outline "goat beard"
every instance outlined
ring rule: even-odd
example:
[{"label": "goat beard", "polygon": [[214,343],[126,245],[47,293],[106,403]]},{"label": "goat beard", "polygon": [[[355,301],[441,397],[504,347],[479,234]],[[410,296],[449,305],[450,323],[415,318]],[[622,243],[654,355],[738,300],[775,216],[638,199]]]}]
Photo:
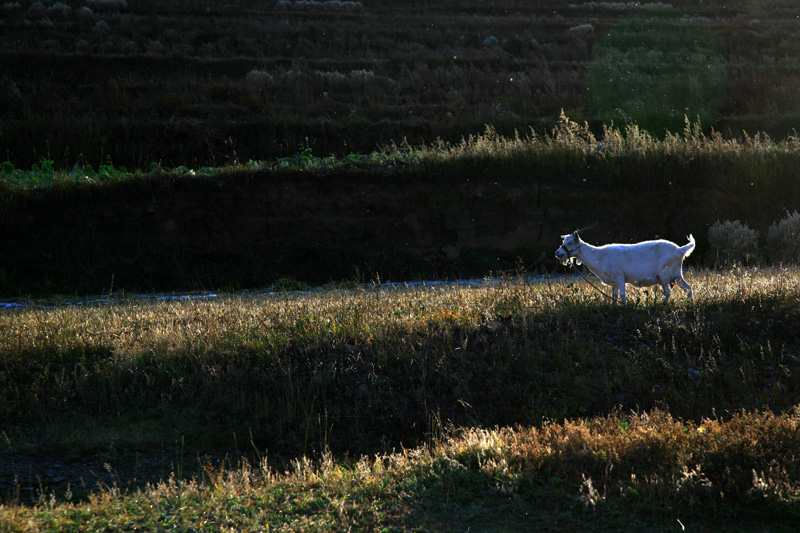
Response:
[{"label": "goat beard", "polygon": [[577,265],[581,265],[583,263],[576,257],[567,257],[566,259],[562,260],[562,265],[565,266],[570,266],[573,264]]}]

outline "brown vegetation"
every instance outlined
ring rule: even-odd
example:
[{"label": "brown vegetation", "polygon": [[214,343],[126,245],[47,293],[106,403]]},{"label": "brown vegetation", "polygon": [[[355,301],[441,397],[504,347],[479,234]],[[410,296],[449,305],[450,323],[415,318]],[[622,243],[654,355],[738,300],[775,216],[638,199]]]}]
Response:
[{"label": "brown vegetation", "polygon": [[[671,24],[697,33],[710,55],[709,65],[722,65],[721,103],[693,102],[688,109],[673,109],[671,122],[658,117],[640,126],[662,136],[661,124],[680,125],[684,113],[703,116],[705,126],[738,136],[742,130],[782,137],[794,130],[798,117],[797,6],[788,1],[756,5],[751,2],[563,2],[445,2],[361,3],[360,9],[339,9],[331,1],[312,8],[299,2],[162,2],[65,2],[62,9],[35,9],[27,0],[5,3],[0,47],[4,69],[0,83],[0,146],[3,156],[25,169],[45,156],[64,168],[84,162],[146,168],[153,162],[196,167],[287,156],[308,145],[321,155],[368,151],[405,137],[413,144],[429,143],[439,137],[452,141],[492,124],[504,135],[529,128],[549,129],[563,108],[575,120],[588,120],[597,130],[609,114],[593,107],[587,91],[603,91],[604,82],[586,78],[596,47],[624,18],[637,17],[654,21],[669,35]],[[644,69],[672,69],[687,59],[672,56],[650,37],[634,43],[667,63],[638,65]],[[691,82],[702,88],[704,72],[699,68]]]},{"label": "brown vegetation", "polygon": [[301,526],[338,530],[373,523],[423,529],[454,520],[475,527],[492,516],[503,524],[531,524],[540,515],[561,524],[618,523],[621,512],[629,521],[653,525],[680,520],[700,525],[735,519],[779,528],[796,518],[798,431],[798,271],[689,272],[697,299],[662,305],[655,291],[636,291],[629,306],[612,306],[586,284],[572,280],[531,283],[510,279],[480,286],[333,289],[318,292],[155,301],[132,298],[72,306],[32,306],[0,314],[3,439],[0,460],[6,506],[0,508],[0,520],[19,528],[70,529],[78,519],[98,529],[123,525],[199,527],[203,520],[224,520],[228,527]]}]

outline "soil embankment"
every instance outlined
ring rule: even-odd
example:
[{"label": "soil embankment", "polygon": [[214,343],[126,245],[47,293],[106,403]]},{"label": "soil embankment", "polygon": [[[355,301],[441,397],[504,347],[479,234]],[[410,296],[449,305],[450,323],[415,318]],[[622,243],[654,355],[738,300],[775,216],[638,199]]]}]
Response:
[{"label": "soil embankment", "polygon": [[157,175],[109,185],[68,185],[4,193],[0,263],[0,293],[7,297],[60,293],[95,293],[113,290],[144,291],[265,287],[284,277],[311,283],[354,280],[400,281],[430,277],[482,276],[523,265],[528,270],[551,270],[558,267],[552,256],[562,233],[597,220],[601,222],[585,238],[591,242],[629,242],[658,236],[682,242],[691,231],[702,245],[707,227],[718,219],[758,219],[756,200],[717,190],[626,191],[621,193],[568,183],[561,186],[530,179],[435,178],[407,173],[392,176],[347,172],[316,173],[259,171],[212,176]]}]

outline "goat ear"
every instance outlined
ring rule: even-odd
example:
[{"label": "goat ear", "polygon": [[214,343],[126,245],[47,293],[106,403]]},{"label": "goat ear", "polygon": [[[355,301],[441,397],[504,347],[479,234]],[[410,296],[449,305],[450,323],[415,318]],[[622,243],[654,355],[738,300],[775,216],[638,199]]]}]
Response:
[{"label": "goat ear", "polygon": [[565,235],[561,235],[561,237],[562,241],[568,237],[570,235],[568,234],[563,234]]}]

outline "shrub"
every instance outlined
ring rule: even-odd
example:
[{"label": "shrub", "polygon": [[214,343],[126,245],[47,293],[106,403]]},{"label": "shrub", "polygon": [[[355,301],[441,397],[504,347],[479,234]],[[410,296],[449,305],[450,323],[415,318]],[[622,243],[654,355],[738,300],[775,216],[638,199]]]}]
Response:
[{"label": "shrub", "polygon": [[374,80],[375,76],[373,70],[363,69],[356,70],[351,70],[349,77],[353,80],[359,82],[369,82]]},{"label": "shrub", "polygon": [[746,263],[756,258],[758,253],[758,236],[756,231],[738,221],[728,221],[722,222],[718,221],[709,228],[708,235],[712,256],[715,264],[721,264]]},{"label": "shrub", "polygon": [[256,88],[262,88],[272,82],[273,76],[269,73],[265,71],[261,70],[254,69],[249,72],[246,76],[246,82],[250,85]]},{"label": "shrub", "polygon": [[360,11],[363,7],[362,2],[358,1],[351,1],[329,0],[325,1],[309,0],[278,0],[274,6],[276,10],[301,10],[316,11],[323,10],[352,12],[353,11]]},{"label": "shrub", "polygon": [[123,9],[127,8],[127,0],[87,0],[87,5],[98,8],[115,9]]},{"label": "shrub", "polygon": [[43,4],[41,2],[37,1],[38,2],[33,2],[29,7],[27,12],[31,14],[44,12],[45,8]]},{"label": "shrub", "polygon": [[64,14],[68,13],[72,10],[70,6],[61,2],[56,2],[51,6],[47,8],[47,13]]},{"label": "shrub", "polygon": [[798,262],[800,259],[800,243],[797,242],[800,237],[800,214],[796,210],[792,213],[786,212],[786,216],[780,221],[769,227],[767,235],[767,244],[770,256],[776,260],[787,262]]},{"label": "shrub", "polygon": [[322,81],[332,84],[339,84],[345,82],[348,77],[337,71],[317,71],[316,73]]},{"label": "shrub", "polygon": [[99,34],[104,33],[111,33],[112,31],[108,24],[103,20],[101,20],[96,23],[94,28],[93,29],[94,32]]},{"label": "shrub", "polygon": [[578,25],[569,28],[569,31],[575,33],[590,33],[594,32],[594,25],[587,23]]},{"label": "shrub", "polygon": [[273,291],[278,292],[305,291],[310,289],[309,285],[303,282],[290,277],[284,277],[279,279],[273,284],[272,289]]}]

